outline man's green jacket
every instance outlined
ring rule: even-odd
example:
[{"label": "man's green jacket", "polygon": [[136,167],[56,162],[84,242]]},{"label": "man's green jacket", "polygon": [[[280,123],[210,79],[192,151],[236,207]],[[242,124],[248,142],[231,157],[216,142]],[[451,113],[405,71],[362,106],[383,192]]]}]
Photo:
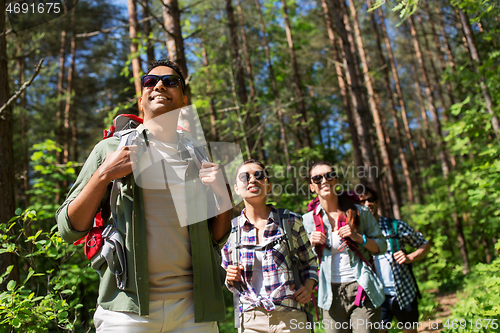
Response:
[{"label": "man's green jacket", "polygon": [[[147,243],[142,189],[134,183],[134,175],[130,174],[121,183],[117,203],[117,228],[124,237],[127,268],[127,280],[125,290],[118,290],[114,274],[106,267],[102,276],[99,288],[98,305],[108,310],[135,313],[146,317],[149,313],[149,288]],[[213,239],[208,221],[205,219],[200,222],[188,225],[189,229],[193,269],[193,285],[195,308],[195,322],[216,321],[221,321],[225,319],[225,307],[223,298],[222,287],[218,270],[220,265],[219,258],[216,252],[225,242],[229,233],[218,242]],[[94,173],[105,160],[107,153],[115,151],[118,147],[119,140],[114,137],[102,141],[96,145],[88,158],[62,206],[57,210],[56,219],[61,237],[68,242],[73,242],[85,236],[88,231],[80,232],[72,229],[68,216],[68,205],[80,193]],[[189,220],[198,219],[201,212],[207,211],[207,187],[200,188],[200,182],[186,181],[186,198],[188,205]],[[199,173],[194,161],[190,160],[185,175],[188,180]],[[137,129],[141,134],[145,128],[141,125]]]}]

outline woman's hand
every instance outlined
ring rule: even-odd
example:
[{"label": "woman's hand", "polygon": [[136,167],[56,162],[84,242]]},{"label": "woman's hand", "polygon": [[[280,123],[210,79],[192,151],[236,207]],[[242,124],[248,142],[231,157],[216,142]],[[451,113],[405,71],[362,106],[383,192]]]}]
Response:
[{"label": "woman's hand", "polygon": [[228,283],[228,284],[233,285],[233,281],[241,281],[241,271],[245,270],[244,269],[244,266],[240,264],[239,266],[232,265],[228,265],[227,269],[226,270],[226,279]]},{"label": "woman's hand", "polygon": [[322,245],[326,243],[327,238],[325,234],[319,231],[315,231],[311,232],[309,239],[311,243],[312,247],[314,247],[317,245]]},{"label": "woman's hand", "polygon": [[347,224],[339,229],[339,236],[344,239],[348,237],[352,239],[354,241],[361,244],[363,243],[363,239],[361,235],[353,230],[350,225]]}]

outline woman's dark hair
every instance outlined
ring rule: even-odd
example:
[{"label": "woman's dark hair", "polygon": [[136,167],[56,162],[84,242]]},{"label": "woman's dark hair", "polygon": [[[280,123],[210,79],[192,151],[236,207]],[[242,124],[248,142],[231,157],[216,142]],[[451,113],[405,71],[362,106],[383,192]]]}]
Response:
[{"label": "woman's dark hair", "polygon": [[[347,223],[355,230],[359,229],[360,221],[359,212],[354,202],[349,193],[345,192],[337,193],[334,188],[334,193],[337,195],[339,204],[340,211],[347,217]],[[332,164],[326,161],[320,161],[313,163],[308,172],[308,183],[311,184],[311,173],[313,169],[317,166],[324,165],[329,166],[334,172],[334,168]]]},{"label": "woman's dark hair", "polygon": [[269,175],[268,171],[263,163],[257,160],[253,159],[251,159],[244,161],[238,168],[236,173],[236,177],[238,176],[238,172],[241,168],[243,166],[247,164],[255,164],[261,167],[263,170],[267,178],[269,179]]}]

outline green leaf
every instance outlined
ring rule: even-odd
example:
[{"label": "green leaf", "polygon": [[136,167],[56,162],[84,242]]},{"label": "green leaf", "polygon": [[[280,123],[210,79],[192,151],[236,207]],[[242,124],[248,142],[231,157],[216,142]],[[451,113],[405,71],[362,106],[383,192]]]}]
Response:
[{"label": "green leaf", "polygon": [[21,326],[21,322],[18,318],[14,318],[12,321],[12,326],[16,327],[14,328],[19,328]]},{"label": "green leaf", "polygon": [[7,290],[10,291],[14,291],[15,288],[17,283],[15,280],[10,280],[7,285]]},{"label": "green leaf", "polygon": [[18,216],[22,214],[22,209],[21,208],[18,208],[15,210],[15,214]]}]

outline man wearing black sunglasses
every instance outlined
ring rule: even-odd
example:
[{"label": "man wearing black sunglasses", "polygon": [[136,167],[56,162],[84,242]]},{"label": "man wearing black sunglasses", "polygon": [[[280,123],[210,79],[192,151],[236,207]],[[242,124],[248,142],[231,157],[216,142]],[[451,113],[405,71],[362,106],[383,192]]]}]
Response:
[{"label": "man wearing black sunglasses", "polygon": [[[387,253],[375,257],[375,265],[381,279],[384,284],[385,300],[381,307],[381,320],[387,329],[381,329],[380,332],[387,332],[394,315],[401,326],[408,329],[403,329],[403,333],[416,333],[419,322],[418,301],[420,295],[416,281],[413,273],[411,264],[416,261],[424,258],[430,250],[430,245],[421,233],[417,232],[405,222],[399,220],[386,218],[378,214],[378,196],[376,191],[366,186],[365,191],[360,197],[360,204],[368,207],[377,220],[382,231],[387,240]],[[406,254],[405,249],[406,244],[417,249],[413,253]]]},{"label": "man wearing black sunglasses", "polygon": [[[179,147],[180,137],[189,135],[188,131],[178,130],[178,122],[182,108],[186,107],[185,83],[180,69],[173,62],[161,60],[155,63],[142,80],[143,88],[138,107],[144,114],[144,123],[134,129],[147,144],[146,153],[138,154],[139,149],[135,142],[119,147],[120,140],[116,136],[102,141],[92,151],[56,217],[61,235],[67,242],[72,242],[86,235],[92,227],[95,212],[110,206],[109,185],[112,180],[121,179],[117,197],[111,198],[116,228],[124,237],[125,259],[127,277],[122,286],[111,270],[104,265],[99,288],[98,307],[94,316],[94,322],[97,332],[210,332],[218,332],[216,321],[225,319],[225,310],[218,268],[219,264],[214,244],[223,245],[229,234],[230,226],[230,211],[219,210],[218,215],[212,218],[200,212],[208,209],[214,203],[210,200],[210,193],[216,193],[215,201],[219,198],[218,206],[222,206],[227,189],[218,165],[205,160],[198,167],[193,158],[185,158]],[[162,158],[137,175],[134,169],[142,166],[141,161],[154,149]],[[183,185],[181,197],[176,193],[179,184]],[[207,216],[205,220],[197,220],[197,216]],[[176,182],[172,184],[171,175]]]}]

